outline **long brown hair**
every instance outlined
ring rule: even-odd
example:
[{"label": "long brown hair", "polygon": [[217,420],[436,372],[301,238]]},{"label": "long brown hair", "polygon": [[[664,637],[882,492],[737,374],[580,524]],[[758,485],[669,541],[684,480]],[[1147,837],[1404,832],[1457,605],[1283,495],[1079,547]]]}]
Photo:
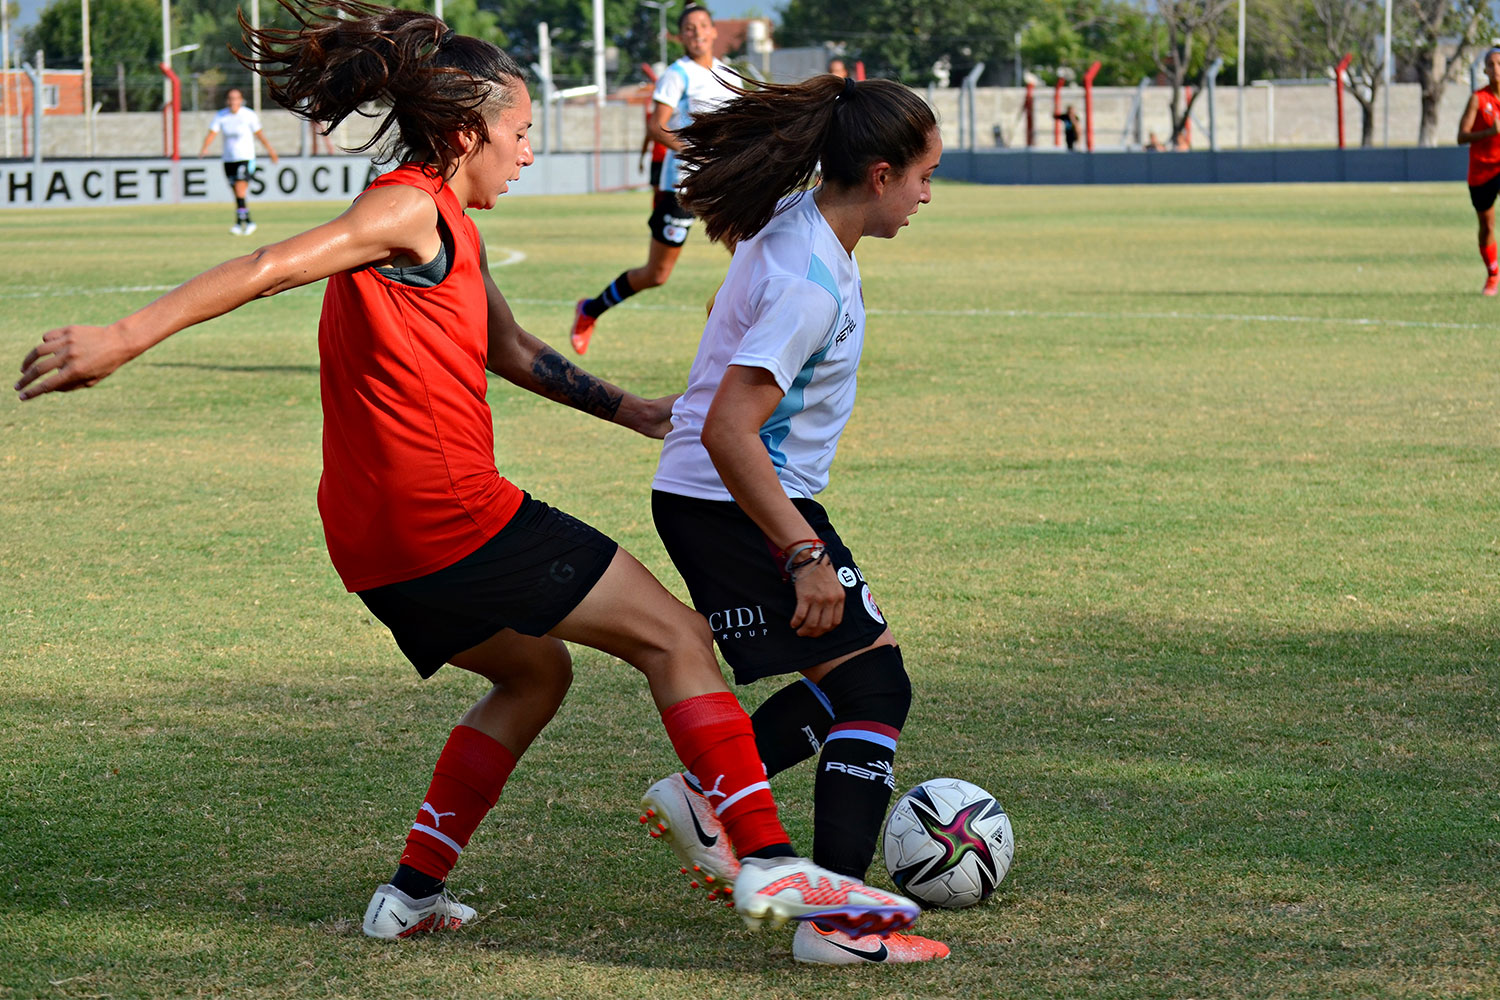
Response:
[{"label": "long brown hair", "polygon": [[[300,0],[277,0],[297,22],[297,28],[251,28],[241,9],[239,18],[247,53],[231,50],[240,63],[267,79],[272,98],[299,116],[330,131],[352,114],[385,118],[373,136],[352,151],[361,152],[377,147],[394,127],[398,138],[381,156],[381,160],[421,161],[446,176],[462,153],[452,142],[453,133],[472,130],[482,144],[488,141],[487,118],[510,104],[509,85],[525,82],[524,70],[509,56],[491,42],[457,34],[432,14],[398,9],[352,0],[325,0],[315,8]],[[367,113],[362,107],[375,101],[390,109]]]},{"label": "long brown hair", "polygon": [[680,157],[690,170],[682,186],[682,201],[702,219],[710,239],[734,244],[759,232],[771,219],[781,198],[808,185],[820,165],[824,182],[847,188],[861,184],[870,165],[884,160],[901,172],[925,151],[938,124],[929,106],[909,89],[891,80],[877,79],[859,82],[823,74],[798,84],[760,84],[754,89],[732,84],[736,97],[713,111],[701,114],[675,133],[684,145]]}]

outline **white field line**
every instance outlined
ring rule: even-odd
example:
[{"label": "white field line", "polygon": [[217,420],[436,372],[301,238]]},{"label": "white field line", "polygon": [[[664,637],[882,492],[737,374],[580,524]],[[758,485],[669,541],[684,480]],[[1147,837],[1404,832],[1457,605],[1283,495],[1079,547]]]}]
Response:
[{"label": "white field line", "polygon": [[[1484,324],[1388,319],[1373,317],[1324,317],[1297,315],[1193,312],[1175,311],[1060,311],[1017,309],[873,309],[866,310],[870,316],[916,316],[965,318],[1028,319],[1149,320],[1325,325],[1376,328],[1447,330],[1492,330],[1494,325]],[[0,300],[87,296],[168,291],[175,285],[139,285],[54,288],[20,292],[0,292]],[[647,311],[701,313],[701,305],[631,303],[625,308]],[[507,297],[512,304],[565,308],[573,308],[574,301],[519,297]],[[526,259],[524,252],[503,248],[507,257],[491,264],[492,270],[518,263]]]}]

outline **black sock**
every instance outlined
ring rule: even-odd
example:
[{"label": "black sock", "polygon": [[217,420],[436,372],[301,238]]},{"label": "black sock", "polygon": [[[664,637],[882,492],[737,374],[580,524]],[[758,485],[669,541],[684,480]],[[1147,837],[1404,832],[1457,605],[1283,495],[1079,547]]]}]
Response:
[{"label": "black sock", "polygon": [[404,864],[400,864],[390,880],[390,884],[412,898],[418,900],[426,898],[443,891],[445,887],[445,880],[435,878]]},{"label": "black sock", "polygon": [[814,862],[830,870],[862,879],[872,860],[879,831],[895,785],[893,764],[896,742],[910,706],[911,690],[898,647],[881,645],[840,665],[822,679],[819,686],[834,708],[835,716],[819,758],[815,781]]},{"label": "black sock", "polygon": [[819,752],[833,722],[833,710],[826,697],[812,682],[802,678],[779,690],[764,702],[751,716],[757,747],[769,777],[781,772]]},{"label": "black sock", "polygon": [[608,309],[634,294],[635,290],[628,280],[628,272],[623,272],[597,296],[584,302],[582,309],[585,315],[596,318]]}]

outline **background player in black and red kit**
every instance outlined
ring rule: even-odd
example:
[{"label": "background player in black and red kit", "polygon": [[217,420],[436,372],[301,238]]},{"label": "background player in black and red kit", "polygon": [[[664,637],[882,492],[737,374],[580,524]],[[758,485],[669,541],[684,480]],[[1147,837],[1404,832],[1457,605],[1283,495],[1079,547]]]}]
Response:
[{"label": "background player in black and red kit", "polygon": [[1488,82],[1471,96],[1458,128],[1457,143],[1469,145],[1468,182],[1472,204],[1478,216],[1478,240],[1480,252],[1487,269],[1487,278],[1482,290],[1485,296],[1495,296],[1500,289],[1500,269],[1497,265],[1497,249],[1495,233],[1495,202],[1500,190],[1500,48],[1492,48],[1485,54],[1484,67]]},{"label": "background player in black and red kit", "polygon": [[[342,579],[385,625],[422,677],[451,662],[492,684],[451,732],[411,827],[395,875],[371,897],[362,926],[370,937],[391,938],[460,926],[476,912],[447,895],[446,877],[526,748],[555,713],[572,679],[566,639],[616,655],[644,673],[669,736],[684,765],[719,782],[719,815],[746,850],[735,904],[747,921],[826,918],[830,905],[847,925],[887,932],[915,919],[915,905],[794,857],[776,812],[749,720],[719,673],[703,620],[672,597],[640,564],[599,531],[522,493],[495,468],[492,414],[485,400],[488,370],[528,390],[658,438],[666,431],[668,400],[643,400],[580,371],[519,326],[489,273],[483,242],[464,209],[489,209],[533,158],[527,138],[532,110],[520,67],[491,43],[455,34],[432,15],[344,1],[303,8],[284,1],[298,27],[246,31],[246,64],[267,78],[277,103],[328,129],[374,101],[391,107],[372,144],[394,129],[400,166],[376,181],[338,219],[209,270],[110,327],[71,326],[49,331],[22,363],[20,398],[90,386],[171,334],[262,297],[328,278],[319,332],[324,468],[318,496],[330,556]],[[832,885],[838,898],[803,891]]]}]

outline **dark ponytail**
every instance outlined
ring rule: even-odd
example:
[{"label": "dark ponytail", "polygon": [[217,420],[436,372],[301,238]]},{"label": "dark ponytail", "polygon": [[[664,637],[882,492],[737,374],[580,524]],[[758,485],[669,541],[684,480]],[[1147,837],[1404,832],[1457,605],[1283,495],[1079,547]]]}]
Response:
[{"label": "dark ponytail", "polygon": [[[512,58],[490,42],[456,34],[434,15],[349,0],[328,0],[312,8],[302,0],[277,0],[299,25],[292,28],[251,28],[241,9],[239,18],[247,53],[232,50],[238,61],[267,80],[272,98],[299,116],[330,131],[352,114],[386,116],[372,138],[352,151],[363,152],[379,145],[394,126],[398,139],[380,158],[423,161],[445,177],[462,152],[450,142],[454,132],[471,131],[487,142],[487,118],[509,105],[508,86],[524,82],[524,71]],[[366,112],[362,106],[374,101],[385,105],[389,111]]]},{"label": "dark ponytail", "polygon": [[704,223],[709,238],[732,245],[759,232],[770,221],[781,198],[808,185],[821,164],[823,181],[846,188],[861,184],[868,167],[883,160],[900,172],[925,152],[937,124],[930,107],[909,89],[891,80],[876,79],[858,83],[831,75],[820,75],[798,84],[758,84],[754,90],[731,84],[737,97],[716,109],[700,115],[676,133],[684,147],[679,157],[691,169],[682,187],[682,200]]}]

